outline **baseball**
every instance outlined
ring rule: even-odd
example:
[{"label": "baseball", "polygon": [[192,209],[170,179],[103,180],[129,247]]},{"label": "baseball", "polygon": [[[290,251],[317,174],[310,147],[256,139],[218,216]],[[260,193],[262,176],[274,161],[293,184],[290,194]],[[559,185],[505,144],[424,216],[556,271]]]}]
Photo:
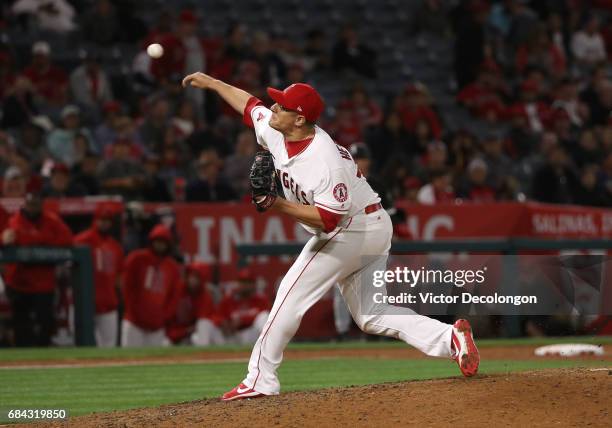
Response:
[{"label": "baseball", "polygon": [[159,58],[163,55],[164,51],[163,46],[158,43],[152,43],[154,44],[150,44],[147,48],[147,53],[150,57],[155,58]]}]

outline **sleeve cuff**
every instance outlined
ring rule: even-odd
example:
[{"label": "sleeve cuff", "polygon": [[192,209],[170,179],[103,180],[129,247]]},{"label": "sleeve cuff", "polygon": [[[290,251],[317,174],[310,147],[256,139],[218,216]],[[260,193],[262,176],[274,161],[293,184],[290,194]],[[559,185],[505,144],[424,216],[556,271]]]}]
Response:
[{"label": "sleeve cuff", "polygon": [[343,215],[331,212],[324,209],[318,206],[316,206],[321,218],[324,225],[324,232],[328,233],[334,230],[337,226],[341,219],[342,219]]},{"label": "sleeve cuff", "polygon": [[251,114],[252,110],[257,106],[264,105],[262,101],[257,98],[253,96],[248,100],[244,110],[243,117],[243,123],[249,127],[254,129],[254,126]]}]

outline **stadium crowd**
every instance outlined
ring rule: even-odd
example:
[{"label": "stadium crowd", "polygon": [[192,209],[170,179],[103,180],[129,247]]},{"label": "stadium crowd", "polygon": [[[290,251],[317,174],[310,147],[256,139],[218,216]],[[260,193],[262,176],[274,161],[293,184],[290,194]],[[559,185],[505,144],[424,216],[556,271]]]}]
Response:
[{"label": "stadium crowd", "polygon": [[[454,45],[454,75],[448,74],[456,105],[462,106],[487,132],[447,124],[431,88],[418,80],[402,82],[388,97],[370,93],[363,82],[380,82],[376,47],[360,36],[356,23],[347,23],[335,29],[305,28],[299,42],[280,31],[253,30],[239,21],[229,23],[224,33],[213,34],[201,25],[201,9],[160,10],[154,26],[138,18],[137,1],[87,0],[17,0],[0,5],[0,185],[2,198],[26,198],[25,208],[6,221],[9,227],[2,237],[4,244],[62,244],[52,236],[70,237],[67,227],[41,212],[40,198],[82,197],[88,195],[119,195],[126,201],[191,202],[250,200],[247,172],[257,148],[253,132],[242,124],[241,118],[212,94],[180,87],[182,76],[200,70],[243,88],[266,101],[266,86],[280,87],[319,76],[350,83],[343,96],[329,104],[321,124],[339,144],[348,148],[388,209],[399,199],[425,204],[461,201],[533,200],[551,203],[612,206],[612,86],[610,61],[612,50],[612,3],[608,0],[527,1],[523,0],[422,0],[405,31],[407,43],[428,32]],[[171,236],[163,226],[154,227],[143,250],[107,237],[108,213],[99,212],[91,228],[77,236],[75,241],[106,249],[95,274],[98,343],[113,344],[117,326],[119,297],[124,305],[121,339],[125,345],[187,340],[197,344],[253,340],[268,306],[254,291],[254,279],[248,271],[241,271],[238,290],[214,299],[205,289],[211,281],[209,267],[193,264],[181,270],[170,254]],[[9,268],[4,275],[14,305],[24,304],[37,309],[40,325],[48,325],[50,296],[57,285],[50,272],[42,272],[41,299],[25,299],[13,285],[18,277],[34,273],[17,265]],[[51,332],[37,330],[17,335],[40,344],[48,343]],[[37,236],[14,232],[33,227],[32,221],[43,217],[53,231],[39,229]],[[161,43],[165,53],[155,60],[145,53],[147,45]],[[36,36],[26,50],[16,49],[15,36]],[[114,292],[118,277],[122,277],[121,297]],[[136,297],[148,305],[130,306]],[[15,321],[32,330],[27,319]],[[64,48],[48,41],[64,40]]]},{"label": "stadium crowd", "polygon": [[[68,69],[55,59],[67,56],[42,38],[32,44],[30,53],[16,52],[7,36],[0,50],[0,97],[1,101],[0,172],[4,197],[15,197],[35,189],[55,198],[109,193],[130,200],[159,201],[224,201],[248,198],[244,172],[257,148],[252,134],[241,125],[239,117],[212,95],[180,88],[179,81],[186,73],[201,70],[246,89],[265,100],[265,86],[282,87],[324,71],[334,79],[355,82],[339,101],[330,106],[322,125],[342,145],[350,147],[371,160],[369,175],[388,199],[406,199],[424,203],[456,200],[477,201],[530,199],[547,202],[610,206],[612,192],[612,150],[610,58],[612,32],[609,16],[595,7],[610,11],[610,1],[542,1],[506,0],[493,2],[424,0],[406,34],[433,32],[454,42],[456,102],[493,127],[483,136],[468,129],[447,127],[428,87],[418,81],[407,82],[386,99],[368,93],[359,81],[377,81],[376,52],[349,23],[336,33],[318,28],[305,29],[301,44],[281,33],[253,31],[239,22],[229,24],[225,34],[211,34],[201,27],[197,10],[160,11],[158,22],[149,28],[136,18],[133,2],[52,0],[44,2],[21,0],[4,7],[2,26],[6,33],[36,31],[84,41],[79,63]],[[106,55],[111,48],[133,46],[132,68],[117,79]],[[143,48],[152,43],[160,43],[166,52],[160,59],[150,59]]]}]

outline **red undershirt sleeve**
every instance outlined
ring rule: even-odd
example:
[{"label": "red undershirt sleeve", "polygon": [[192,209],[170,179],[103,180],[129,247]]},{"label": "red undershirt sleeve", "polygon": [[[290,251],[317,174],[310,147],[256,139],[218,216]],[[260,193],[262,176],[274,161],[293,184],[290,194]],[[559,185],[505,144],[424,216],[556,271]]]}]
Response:
[{"label": "red undershirt sleeve", "polygon": [[262,101],[257,98],[253,96],[248,100],[244,110],[243,117],[243,123],[249,127],[254,128],[253,120],[251,114],[252,110],[257,106],[261,105],[262,106],[264,105]]},{"label": "red undershirt sleeve", "polygon": [[334,230],[337,226],[343,216],[339,214],[328,211],[318,206],[315,206],[318,210],[324,225],[324,232],[328,233]]}]

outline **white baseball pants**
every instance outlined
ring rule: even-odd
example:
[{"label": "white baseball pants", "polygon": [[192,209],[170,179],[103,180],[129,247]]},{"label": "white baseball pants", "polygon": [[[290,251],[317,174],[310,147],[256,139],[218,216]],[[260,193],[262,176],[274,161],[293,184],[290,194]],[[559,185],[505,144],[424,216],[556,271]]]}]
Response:
[{"label": "white baseball pants", "polygon": [[124,318],[122,321],[122,326],[121,347],[134,347],[157,346],[169,346],[171,341],[166,337],[164,328],[152,331],[142,329]]},{"label": "white baseball pants", "polygon": [[223,332],[208,319],[199,319],[196,324],[195,330],[191,337],[191,344],[198,346],[203,346],[223,344],[232,344],[245,345],[255,343],[261,332],[269,316],[269,311],[264,311],[259,313],[250,327],[241,330],[232,335],[228,336],[224,335]]},{"label": "white baseball pants", "polygon": [[118,313],[116,310],[109,312],[95,315],[95,333],[96,343],[98,347],[113,347],[117,346]]},{"label": "white baseball pants", "polygon": [[[243,382],[246,386],[264,394],[271,395],[280,393],[280,384],[276,372],[282,360],[284,349],[297,330],[304,313],[337,283],[355,322],[364,332],[398,338],[431,356],[451,357],[451,344],[452,326],[424,316],[418,315],[410,309],[386,305],[372,305],[368,297],[373,289],[371,282],[372,270],[385,270],[392,237],[391,219],[383,209],[369,214],[360,214],[346,221],[341,228],[331,233],[312,237],[306,244],[301,253],[280,284],[271,312],[253,349],[249,363],[247,376]],[[375,291],[386,293],[384,287]],[[373,260],[372,256],[380,256]]]}]

